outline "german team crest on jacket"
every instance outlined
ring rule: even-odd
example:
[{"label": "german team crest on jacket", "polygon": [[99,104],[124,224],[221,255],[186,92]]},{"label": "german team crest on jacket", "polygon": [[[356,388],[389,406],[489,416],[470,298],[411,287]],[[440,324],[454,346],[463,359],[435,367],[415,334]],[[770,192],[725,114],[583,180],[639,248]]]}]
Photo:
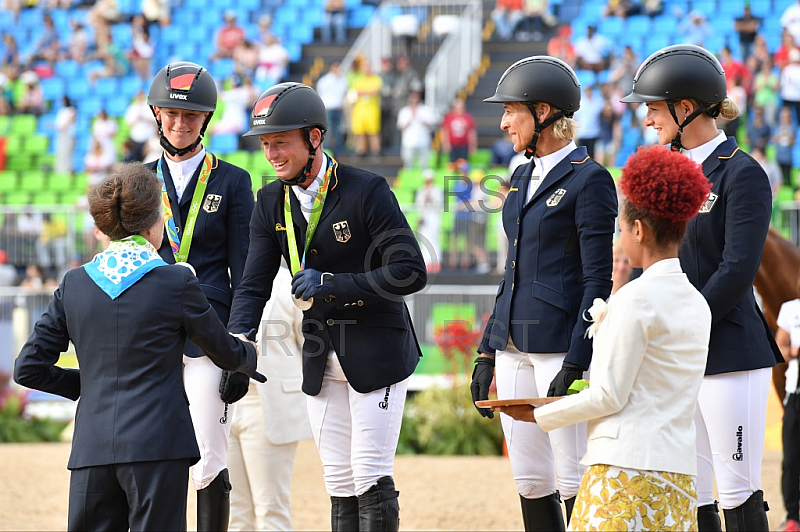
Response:
[{"label": "german team crest on jacket", "polygon": [[347,242],[351,238],[351,234],[348,222],[346,221],[335,222],[332,226],[334,231],[335,237],[337,241],[343,243]]},{"label": "german team crest on jacket", "polygon": [[547,207],[552,207],[557,206],[566,193],[566,189],[559,188],[550,196],[546,202]]},{"label": "german team crest on jacket", "polygon": [[208,213],[213,213],[218,211],[221,202],[222,196],[214,194],[208,194],[204,200],[203,209]]},{"label": "german team crest on jacket", "polygon": [[710,192],[704,204],[700,207],[699,213],[709,213],[713,207],[718,197],[718,195],[712,192]]}]

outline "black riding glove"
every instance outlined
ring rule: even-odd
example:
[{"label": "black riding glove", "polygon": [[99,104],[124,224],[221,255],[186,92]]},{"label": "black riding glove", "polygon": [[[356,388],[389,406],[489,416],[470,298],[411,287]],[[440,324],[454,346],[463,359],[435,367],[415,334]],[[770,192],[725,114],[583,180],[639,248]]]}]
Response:
[{"label": "black riding glove", "polygon": [[220,381],[219,390],[221,400],[226,403],[231,404],[236,402],[244,397],[247,393],[249,385],[250,377],[243,373],[224,370]]},{"label": "black riding glove", "polygon": [[329,280],[331,276],[329,275],[327,280],[322,278],[322,272],[308,267],[307,269],[298,271],[293,278],[291,291],[293,296],[305,300],[315,296],[326,297],[333,295],[333,283]]},{"label": "black riding glove", "polygon": [[[481,400],[488,400],[489,391],[494,375],[495,362],[493,357],[478,357],[475,361],[471,384],[470,388],[473,402]],[[482,417],[494,418],[494,412],[489,408],[482,408],[475,406]]]},{"label": "black riding glove", "polygon": [[560,370],[550,384],[547,395],[548,397],[561,396],[565,396],[570,385],[575,381],[583,378],[583,373],[588,369],[579,365],[564,361]]}]

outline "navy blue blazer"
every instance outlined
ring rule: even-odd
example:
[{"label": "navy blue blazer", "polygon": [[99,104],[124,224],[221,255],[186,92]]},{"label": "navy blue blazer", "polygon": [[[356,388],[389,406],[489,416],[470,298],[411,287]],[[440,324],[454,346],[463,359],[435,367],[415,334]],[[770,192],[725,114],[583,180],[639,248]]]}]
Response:
[{"label": "navy blue blazer", "polygon": [[[205,196],[197,217],[188,262],[194,267],[202,289],[222,322],[227,324],[233,293],[241,280],[247,255],[249,240],[249,221],[253,210],[254,200],[249,172],[214,157],[216,168],[211,171],[207,184]],[[164,178],[179,236],[182,236],[198,177],[202,169],[202,162],[197,168],[179,203],[167,163],[163,161],[162,166]],[[161,257],[171,265],[175,259],[165,232],[162,245],[158,250]],[[204,352],[191,342],[187,342],[185,355],[193,357],[203,356]],[[155,171],[157,161],[147,165]]]},{"label": "navy blue blazer", "polygon": [[706,373],[708,375],[770,367],[783,360],[765,320],[755,301],[753,290],[753,282],[758,269],[771,217],[772,195],[768,177],[758,162],[738,148],[736,141],[731,137],[721,144],[703,163],[702,168],[712,185],[711,194],[698,215],[689,222],[686,235],[680,246],[679,255],[681,266],[692,284],[703,294],[712,312],[712,325]]},{"label": "navy blue blazer", "polygon": [[[194,463],[200,458],[183,383],[183,363],[184,343],[188,337],[208,353],[213,362],[223,368],[251,374],[256,369],[257,355],[254,347],[230,336],[205,297],[196,277],[186,267],[162,266],[154,269],[113,300],[94,283],[82,267],[68,272],[20,353],[15,365],[14,378],[20,385],[79,400],[68,468],[158,460],[189,459]],[[66,351],[70,340],[74,343],[80,369],[62,369],[55,365],[61,353]]]},{"label": "navy blue blazer", "polygon": [[[303,391],[310,396],[320,392],[330,344],[337,354],[346,378],[357,392],[366,393],[402,381],[414,371],[421,353],[403,297],[424,288],[427,280],[425,264],[415,237],[384,177],[351,166],[340,165],[334,169],[328,194],[306,257],[306,267],[334,274],[334,297],[316,301],[309,311],[304,312],[303,329]],[[285,188],[276,179],[259,190],[251,222],[250,248],[243,278],[235,294],[228,330],[241,333],[259,325],[266,300],[270,297],[273,281],[283,258],[290,264],[284,207]],[[299,257],[303,252],[307,223],[294,193],[289,191]]]},{"label": "navy blue blazer", "polygon": [[532,200],[526,204],[533,161],[517,168],[511,179],[510,188],[503,209],[503,225],[509,243],[504,276],[499,287],[493,313],[485,329],[479,352],[490,354],[506,349],[509,333],[516,348],[525,353],[567,353],[565,360],[589,368],[592,351],[591,340],[584,337],[588,323],[582,319],[583,312],[589,308],[595,298],[607,299],[611,291],[612,247],[618,203],[615,185],[607,170],[589,157],[584,147],[578,147],[556,165],[547,175],[534,194]]}]

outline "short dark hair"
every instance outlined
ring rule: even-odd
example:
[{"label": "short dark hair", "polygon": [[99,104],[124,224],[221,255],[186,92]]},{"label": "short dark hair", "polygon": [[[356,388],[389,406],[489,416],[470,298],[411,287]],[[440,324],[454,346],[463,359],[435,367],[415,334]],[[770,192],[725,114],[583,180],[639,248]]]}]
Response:
[{"label": "short dark hair", "polygon": [[90,212],[98,229],[114,241],[141,232],[153,226],[158,220],[161,214],[161,187],[158,179],[153,171],[141,163],[121,163],[102,181],[91,189],[88,197]]}]

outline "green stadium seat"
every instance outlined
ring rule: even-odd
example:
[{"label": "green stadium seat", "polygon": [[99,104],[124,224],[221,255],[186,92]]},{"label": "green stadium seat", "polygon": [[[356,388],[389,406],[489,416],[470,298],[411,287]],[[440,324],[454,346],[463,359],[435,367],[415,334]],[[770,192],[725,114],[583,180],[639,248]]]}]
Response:
[{"label": "green stadium seat", "polygon": [[43,154],[47,153],[49,146],[49,138],[42,135],[33,135],[26,137],[23,146],[24,153],[37,154]]},{"label": "green stadium seat", "polygon": [[19,191],[38,192],[46,189],[46,174],[42,171],[33,170],[23,171],[20,177]]},{"label": "green stadium seat", "polygon": [[0,173],[0,192],[12,192],[17,190],[18,184],[18,173],[15,171],[4,171]]},{"label": "green stadium seat", "polygon": [[491,151],[487,149],[479,149],[469,155],[468,160],[471,167],[476,167],[485,168],[489,166],[492,158]]},{"label": "green stadium seat", "polygon": [[78,199],[84,196],[84,192],[72,190],[73,191],[65,191],[60,194],[60,204],[67,205],[73,205],[77,203]]},{"label": "green stadium seat", "polygon": [[0,135],[5,135],[9,129],[11,120],[10,116],[6,115],[0,115]]},{"label": "green stadium seat", "polygon": [[55,192],[71,191],[73,187],[73,180],[71,175],[67,173],[54,173],[50,175],[48,182],[48,190]]},{"label": "green stadium seat", "polygon": [[30,196],[31,196],[29,192],[23,192],[17,191],[15,192],[11,192],[6,194],[3,199],[5,205],[30,205]]},{"label": "green stadium seat", "polygon": [[48,205],[46,206],[56,205],[60,204],[60,195],[54,192],[40,191],[33,193],[32,202],[33,205]]},{"label": "green stadium seat", "polygon": [[75,173],[73,180],[73,185],[72,190],[80,195],[85,195],[88,182],[86,173]]},{"label": "green stadium seat", "polygon": [[17,115],[12,118],[10,131],[15,134],[25,136],[34,134],[37,128],[37,117],[33,115]]},{"label": "green stadium seat", "polygon": [[6,154],[14,154],[22,152],[24,143],[24,138],[25,137],[13,134],[6,137]]},{"label": "green stadium seat", "polygon": [[408,205],[414,203],[414,190],[408,188],[403,187],[399,188],[394,188],[393,191],[396,197],[398,202],[402,205]]},{"label": "green stadium seat", "polygon": [[250,153],[246,151],[241,150],[237,150],[227,154],[223,158],[227,162],[231,164],[239,167],[249,172],[250,167],[252,158]]},{"label": "green stadium seat", "polygon": [[6,166],[7,170],[13,170],[23,172],[30,170],[33,166],[33,158],[30,154],[16,153],[9,153]]},{"label": "green stadium seat", "polygon": [[398,171],[397,180],[395,183],[395,187],[412,190],[415,190],[419,188],[424,184],[423,171],[420,169],[410,169],[402,168]]}]

